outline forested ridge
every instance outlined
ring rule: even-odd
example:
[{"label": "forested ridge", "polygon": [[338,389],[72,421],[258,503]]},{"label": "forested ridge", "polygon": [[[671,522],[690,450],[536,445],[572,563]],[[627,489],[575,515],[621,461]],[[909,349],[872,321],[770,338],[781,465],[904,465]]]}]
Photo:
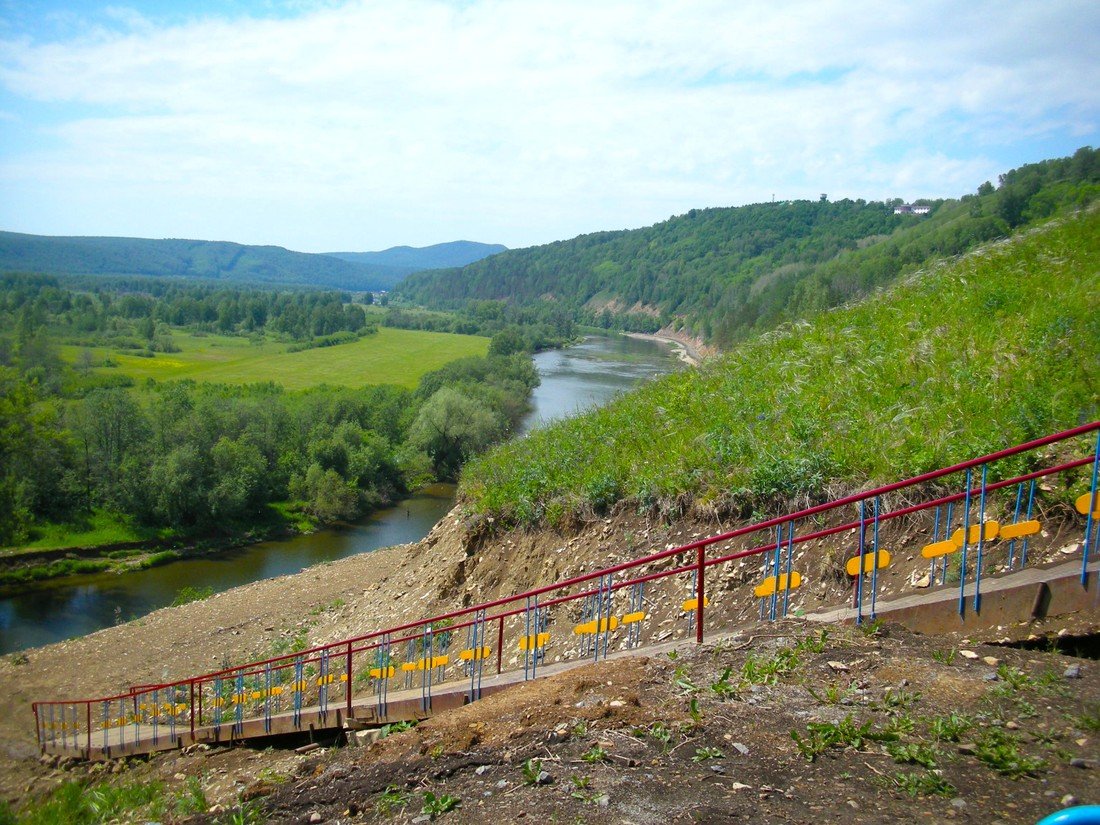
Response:
[{"label": "forested ridge", "polygon": [[396,298],[430,307],[455,309],[472,301],[499,300],[526,306],[550,302],[566,308],[578,323],[647,332],[666,327],[682,329],[722,348],[790,320],[856,299],[934,258],[961,254],[983,242],[1008,235],[1015,228],[1091,202],[1100,190],[1100,152],[1085,146],[1071,157],[1027,165],[1001,175],[997,187],[984,183],[976,193],[956,200],[921,201],[931,208],[930,215],[893,214],[893,202],[854,200],[783,201],[730,208],[698,209],[643,229],[595,233],[538,247],[510,250],[462,268],[411,275],[395,289]]},{"label": "forested ridge", "polygon": [[57,275],[146,276],[165,278],[207,279],[232,284],[266,284],[284,287],[313,286],[355,291],[388,290],[408,273],[408,268],[350,261],[324,254],[301,253],[274,246],[255,246],[199,240],[98,237],[56,237],[0,232],[0,271],[36,272]]}]

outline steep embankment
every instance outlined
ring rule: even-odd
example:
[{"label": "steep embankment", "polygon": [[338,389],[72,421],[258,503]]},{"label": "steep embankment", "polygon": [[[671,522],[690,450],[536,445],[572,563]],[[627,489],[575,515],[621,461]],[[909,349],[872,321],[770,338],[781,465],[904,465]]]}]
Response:
[{"label": "steep embankment", "polygon": [[825,497],[829,492],[907,477],[1097,418],[1100,395],[1100,211],[1094,210],[1019,235],[913,277],[857,305],[823,314],[812,322],[788,326],[746,343],[701,369],[668,376],[587,415],[556,424],[474,460],[463,470],[462,495],[468,513],[485,526],[563,524],[607,510],[617,504],[675,514],[693,505],[731,518]]}]

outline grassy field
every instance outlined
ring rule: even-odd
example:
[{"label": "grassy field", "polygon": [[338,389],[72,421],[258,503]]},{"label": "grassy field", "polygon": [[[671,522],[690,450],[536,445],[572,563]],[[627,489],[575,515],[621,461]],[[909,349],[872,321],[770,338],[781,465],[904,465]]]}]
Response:
[{"label": "grassy field", "polygon": [[1096,279],[1100,258],[1100,211],[1035,230],[912,278],[856,306],[825,313],[812,322],[788,326],[741,345],[724,358],[648,385],[592,413],[553,425],[473,459],[463,470],[462,493],[471,511],[509,523],[551,522],[587,505],[600,510],[623,498],[647,505],[689,494],[702,502],[732,498],[757,503],[788,496],[817,495],[836,479],[851,484],[882,483],[943,466],[1096,418],[1100,353],[1100,296]]},{"label": "grassy field", "polygon": [[[159,381],[182,379],[233,384],[273,381],[293,391],[323,384],[356,387],[368,384],[394,384],[413,388],[424,374],[458,358],[486,354],[490,340],[483,337],[383,328],[353,343],[288,353],[286,343],[252,343],[246,338],[173,332],[173,339],[181,352],[143,357],[120,350],[97,347],[90,348],[95,364],[108,357],[118,366],[95,368],[99,372],[120,372],[137,380],[152,379]],[[74,363],[83,347],[69,346],[61,348],[62,357]]]},{"label": "grassy field", "polygon": [[[173,535],[172,530],[141,527],[122,516],[96,509],[75,523],[62,523],[44,522],[35,526],[31,540],[19,546],[19,552],[45,550],[68,547],[89,547],[169,538]],[[10,554],[15,548],[5,548],[0,555]]]}]

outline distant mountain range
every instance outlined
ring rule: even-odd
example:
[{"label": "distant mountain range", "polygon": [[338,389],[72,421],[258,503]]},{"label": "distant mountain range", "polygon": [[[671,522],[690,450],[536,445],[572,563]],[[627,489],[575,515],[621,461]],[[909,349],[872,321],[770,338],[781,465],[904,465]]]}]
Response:
[{"label": "distant mountain range", "polygon": [[501,246],[461,241],[434,245],[421,249],[400,246],[380,252],[317,254],[296,252],[274,246],[254,246],[201,240],[42,236],[0,231],[0,271],[38,272],[59,275],[173,277],[283,286],[312,286],[356,291],[389,290],[410,273],[437,267],[460,267],[505,249]]},{"label": "distant mountain range", "polygon": [[507,247],[499,244],[489,244],[467,241],[456,241],[419,248],[399,246],[376,252],[332,252],[327,254],[346,261],[390,268],[407,270],[407,274],[424,270],[465,266],[500,252],[507,251]]}]

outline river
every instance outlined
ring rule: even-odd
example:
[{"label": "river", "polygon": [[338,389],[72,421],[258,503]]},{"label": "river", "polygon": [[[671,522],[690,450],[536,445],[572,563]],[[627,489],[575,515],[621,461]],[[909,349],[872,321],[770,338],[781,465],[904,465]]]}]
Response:
[{"label": "river", "polygon": [[[51,581],[22,594],[0,599],[0,654],[80,636],[143,615],[170,604],[183,586],[221,591],[266,578],[295,573],[309,566],[422,538],[453,505],[455,485],[434,484],[356,524],[276,541],[263,542],[201,558],[183,560],[125,575],[111,573],[84,575]],[[532,409],[520,427],[520,435],[539,425],[604,403],[643,379],[676,369],[679,364],[668,344],[619,336],[590,338],[573,347],[539,353],[534,358],[542,382],[532,395]]]}]

